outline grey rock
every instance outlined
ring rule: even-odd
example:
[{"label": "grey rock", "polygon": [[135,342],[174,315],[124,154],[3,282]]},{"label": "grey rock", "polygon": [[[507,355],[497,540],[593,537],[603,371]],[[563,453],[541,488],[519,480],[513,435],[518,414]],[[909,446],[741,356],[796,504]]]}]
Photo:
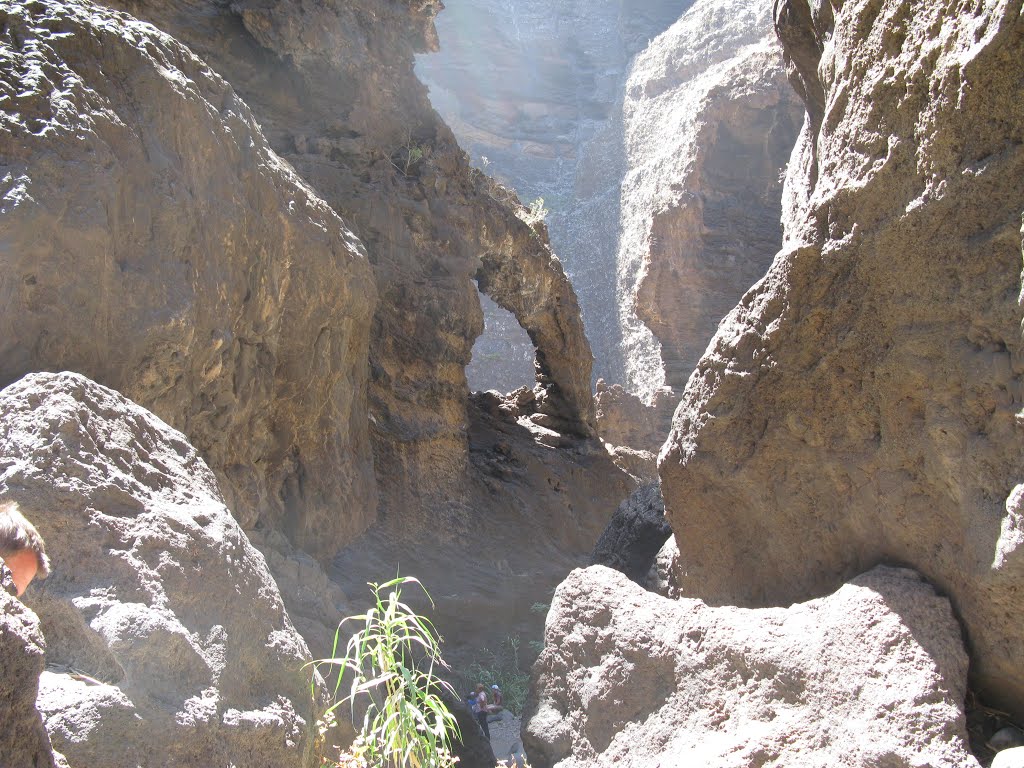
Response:
[{"label": "grey rock", "polygon": [[184,436],[124,397],[77,374],[32,374],[0,391],[0,492],[18,502],[46,540],[54,572],[25,594],[48,637],[47,671],[40,686],[39,704],[51,739],[73,765],[134,766],[313,765],[312,745],[316,712],[309,693],[308,648],[292,625],[265,562],[227,510],[213,474]]},{"label": "grey rock", "polygon": [[575,571],[558,587],[545,627],[545,647],[534,667],[523,735],[531,765],[541,768],[687,766],[694,765],[746,767],[924,765],[940,768],[979,768],[968,750],[963,705],[968,659],[949,602],[911,570],[879,567],[857,578],[830,596],[785,608],[751,609],[712,607],[693,599],[670,600],[645,591],[614,570],[598,566]]},{"label": "grey rock", "polygon": [[912,565],[951,597],[964,624],[972,655],[972,687],[985,703],[1024,719],[1024,622],[1022,506],[1024,457],[1019,396],[1024,378],[1020,293],[1024,106],[1019,87],[1024,70],[1020,4],[901,0],[885,6],[862,0],[812,4],[803,33],[785,32],[790,61],[815,60],[827,107],[819,129],[809,117],[789,166],[784,202],[785,243],[767,274],[724,320],[687,386],[659,467],[667,515],[674,529],[687,532],[679,541],[682,593],[712,602],[750,606],[783,605],[823,594],[880,560]]},{"label": "grey rock", "polygon": [[591,557],[591,564],[607,566],[623,573],[634,582],[646,587],[648,575],[660,550],[672,533],[664,515],[664,507],[659,486],[655,483],[648,483],[641,486],[619,505],[597,543]]},{"label": "grey rock", "polygon": [[[619,224],[619,189],[625,166],[622,120],[623,87],[632,57],[680,16],[691,0],[600,0],[449,0],[436,21],[441,50],[417,58],[417,72],[429,89],[431,101],[478,166],[517,191],[524,201],[544,198],[551,241],[576,289],[595,359],[595,376],[622,382],[624,375],[614,276]],[[484,349],[510,350],[507,356],[519,358],[532,351],[520,334],[484,307],[489,331],[476,343]],[[473,360],[473,388],[507,391],[522,382],[510,378],[506,360]]]},{"label": "grey rock", "polygon": [[6,768],[57,768],[49,739],[36,703],[40,677],[44,667],[45,644],[37,616],[16,597],[14,584],[8,569],[0,563],[0,721],[3,725],[3,733],[0,737],[0,764]]}]

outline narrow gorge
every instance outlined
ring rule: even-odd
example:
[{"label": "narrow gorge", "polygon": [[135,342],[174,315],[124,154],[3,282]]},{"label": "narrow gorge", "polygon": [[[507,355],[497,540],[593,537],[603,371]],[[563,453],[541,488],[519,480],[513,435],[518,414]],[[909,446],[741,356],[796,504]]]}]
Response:
[{"label": "narrow gorge", "polygon": [[[0,767],[381,766],[344,759],[362,720],[312,661],[334,655],[338,623],[371,607],[367,583],[415,575],[431,593],[410,600],[442,635],[444,704],[460,724],[453,750],[463,768],[527,762],[534,767],[1024,766],[1024,603],[1022,281],[1024,238],[1024,10],[1017,0],[199,0],[0,0],[0,605]],[[25,590],[10,502],[37,528],[49,557]],[[490,727],[458,699],[476,684],[503,686],[506,708]]]}]

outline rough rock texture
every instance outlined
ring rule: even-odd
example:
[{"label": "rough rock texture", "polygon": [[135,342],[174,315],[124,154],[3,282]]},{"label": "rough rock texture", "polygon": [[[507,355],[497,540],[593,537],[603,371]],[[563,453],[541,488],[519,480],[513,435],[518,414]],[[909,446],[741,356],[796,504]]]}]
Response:
[{"label": "rough rock texture", "polygon": [[9,570],[0,563],[0,721],[3,725],[3,736],[0,740],[0,765],[16,768],[57,768],[51,746],[39,712],[36,708],[36,698],[39,688],[39,679],[44,667],[45,644],[36,615],[15,597],[15,587]]},{"label": "rough rock texture", "polygon": [[1021,180],[1024,176],[1024,22],[1019,1],[933,3],[925,0],[853,1],[838,7],[816,3],[813,16],[797,2],[780,2],[776,18],[796,83],[808,94],[809,116],[787,178],[786,243],[767,276],[745,296],[720,329],[686,389],[660,467],[668,518],[681,537],[679,578],[685,595],[744,605],[783,604],[828,592],[851,575],[881,560],[911,564],[947,594],[966,627],[974,681],[984,701],[1024,717],[1024,595],[1023,590],[1024,441],[1020,432],[1024,346],[1021,342]]},{"label": "rough rock texture", "polygon": [[366,409],[368,336],[376,292],[365,252],[342,220],[270,149],[250,111],[231,87],[178,42],[139,22],[83,2],[51,4],[3,2],[0,39],[0,221],[4,278],[0,286],[0,385],[31,371],[73,369],[115,388],[185,432],[218,474],[242,525],[278,527],[314,550],[357,534],[374,518],[374,485]]},{"label": "rough rock texture", "polygon": [[654,564],[659,551],[672,534],[664,515],[664,507],[659,486],[655,482],[641,486],[619,505],[597,543],[591,557],[592,564],[605,566],[619,571],[641,586],[646,586],[648,574]]},{"label": "rough rock texture", "polygon": [[620,246],[617,256],[619,307],[628,388],[649,403],[663,384],[681,391],[719,322],[751,285],[763,275],[780,245],[781,177],[798,132],[803,111],[787,81],[779,45],[772,28],[771,3],[746,0],[707,0],[695,3],[677,23],[653,41],[635,61],[626,86],[624,113],[627,171],[622,185]]},{"label": "rough rock texture", "polygon": [[51,576],[25,593],[29,606],[38,613],[47,642],[47,670],[40,687],[38,705],[53,743],[77,766],[313,765],[312,738],[315,715],[309,695],[308,648],[291,624],[263,557],[253,548],[225,506],[212,473],[182,435],[124,397],[77,374],[32,374],[0,391],[0,493],[17,501],[45,538],[52,563]]},{"label": "rough rock texture", "polygon": [[[544,198],[551,240],[577,290],[595,357],[595,375],[622,382],[624,370],[617,316],[614,278],[619,216],[619,189],[625,167],[622,128],[622,92],[632,57],[680,16],[691,0],[616,0],[608,3],[583,0],[446,0],[446,10],[436,19],[441,51],[418,57],[417,72],[430,89],[430,99],[478,165],[517,190],[525,202]],[[522,383],[507,378],[507,367],[501,361],[480,361],[478,372],[487,383],[480,389],[495,388],[507,392]],[[480,338],[482,347],[511,347],[516,358],[529,350],[515,336]],[[487,335],[500,333],[504,325],[490,314]]]},{"label": "rough rock texture", "polygon": [[[591,433],[593,410],[589,385],[591,357],[573,291],[549,249],[542,228],[535,229],[517,217],[521,209],[482,174],[471,171],[452,134],[429,105],[425,90],[413,74],[413,52],[436,48],[433,20],[440,3],[362,1],[327,4],[309,1],[224,3],[181,0],[156,4],[123,0],[121,5],[187,44],[232,85],[251,108],[273,148],[349,223],[365,245],[380,295],[371,326],[369,399],[372,443],[381,511],[426,517],[433,510],[466,504],[468,456],[465,366],[482,324],[476,285],[514,315],[536,344],[539,386],[536,408],[571,432]],[[310,545],[329,552],[349,542],[342,537],[324,538]],[[369,500],[339,509],[361,518],[373,504]]]},{"label": "rough rock texture", "polygon": [[917,766],[978,768],[968,749],[961,703],[965,694],[967,663],[959,628],[948,603],[913,571],[880,567],[855,579],[830,596],[782,609],[711,608],[697,599],[670,600],[645,591],[615,571],[597,566],[573,572],[556,592],[545,630],[545,648],[534,668],[529,711],[524,715],[524,742],[532,765],[539,768],[584,766],[675,767],[702,765],[738,768],[798,766]]}]

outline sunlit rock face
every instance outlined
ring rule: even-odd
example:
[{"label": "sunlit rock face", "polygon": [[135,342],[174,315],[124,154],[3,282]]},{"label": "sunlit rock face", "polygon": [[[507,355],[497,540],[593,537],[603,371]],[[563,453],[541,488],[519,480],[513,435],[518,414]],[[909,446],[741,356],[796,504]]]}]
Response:
[{"label": "sunlit rock face", "polygon": [[983,696],[1020,716],[1024,699],[1022,479],[1024,456],[1020,414],[1024,373],[1020,298],[1024,160],[1024,36],[1019,4],[899,0],[882,5],[859,0],[840,4],[779,2],[777,21],[795,83],[806,98],[808,117],[790,167],[785,196],[785,245],[768,272],[724,321],[687,387],[660,465],[667,516],[679,536],[678,575],[684,594],[739,605],[784,605],[832,590],[846,578],[881,560],[912,565],[949,595],[966,629],[975,684]]},{"label": "sunlit rock face", "polygon": [[[614,276],[619,227],[619,186],[626,168],[622,127],[622,90],[632,57],[681,15],[690,0],[450,0],[436,21],[441,51],[417,58],[417,72],[429,87],[431,100],[476,164],[517,190],[525,202],[544,198],[553,249],[561,258],[577,292],[595,357],[594,376],[622,382],[624,373]],[[507,391],[518,382],[504,382],[502,369],[481,372],[488,385]],[[504,344],[519,344],[522,357],[523,340],[508,339]]]},{"label": "sunlit rock face", "polygon": [[803,108],[786,79],[780,47],[772,28],[770,3],[745,0],[715,0],[695,3],[677,23],[653,41],[635,61],[625,88],[624,125],[627,171],[622,185],[621,228],[617,258],[618,305],[628,389],[650,404],[662,386],[681,391],[718,324],[750,286],[763,275],[781,243],[780,217],[782,176],[802,120]]},{"label": "sunlit rock face", "polygon": [[852,580],[827,597],[785,607],[750,610],[731,606],[711,607],[698,599],[670,599],[648,592],[616,571],[599,566],[572,572],[555,593],[545,628],[545,648],[533,669],[531,701],[524,715],[523,739],[532,765],[541,768],[630,768],[710,766],[737,768],[785,768],[789,766],[932,766],[936,768],[979,768],[968,749],[963,704],[968,664],[959,628],[948,601],[911,570],[879,567]]},{"label": "sunlit rock face", "polygon": [[[138,766],[311,766],[319,763],[312,748],[319,707],[310,696],[309,650],[290,620],[267,565],[227,509],[213,473],[182,434],[116,392],[74,373],[33,373],[0,391],[0,494],[17,502],[45,539],[51,563],[51,576],[30,586],[23,598],[39,617],[47,648],[37,704],[54,747],[64,753],[71,765],[123,768]],[[19,712],[0,736],[0,754],[25,742],[30,732],[15,731],[31,712]],[[42,666],[41,649],[34,680],[13,667],[23,686],[34,689]],[[50,763],[11,759],[4,766],[46,766]]]}]

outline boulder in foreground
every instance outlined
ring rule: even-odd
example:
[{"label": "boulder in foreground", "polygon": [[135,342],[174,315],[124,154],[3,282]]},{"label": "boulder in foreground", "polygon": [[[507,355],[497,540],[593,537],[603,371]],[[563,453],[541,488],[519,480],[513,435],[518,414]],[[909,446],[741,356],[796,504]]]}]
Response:
[{"label": "boulder in foreground", "polygon": [[225,506],[212,472],[181,434],[119,394],[78,374],[31,374],[0,392],[0,495],[16,500],[45,538],[52,563],[52,575],[28,589],[26,602],[39,616],[48,647],[38,701],[51,740],[73,766],[232,766],[311,765],[313,714],[309,691],[308,648],[292,625],[263,558],[250,543]]},{"label": "boulder in foreground", "polygon": [[784,608],[751,609],[712,607],[693,599],[671,600],[646,591],[615,570],[596,566],[573,572],[557,590],[545,629],[545,648],[534,667],[530,702],[524,717],[524,743],[534,768],[723,766],[731,768],[801,766],[977,768],[968,749],[962,703],[965,694],[967,659],[949,602],[911,570],[877,567],[827,597]]}]

